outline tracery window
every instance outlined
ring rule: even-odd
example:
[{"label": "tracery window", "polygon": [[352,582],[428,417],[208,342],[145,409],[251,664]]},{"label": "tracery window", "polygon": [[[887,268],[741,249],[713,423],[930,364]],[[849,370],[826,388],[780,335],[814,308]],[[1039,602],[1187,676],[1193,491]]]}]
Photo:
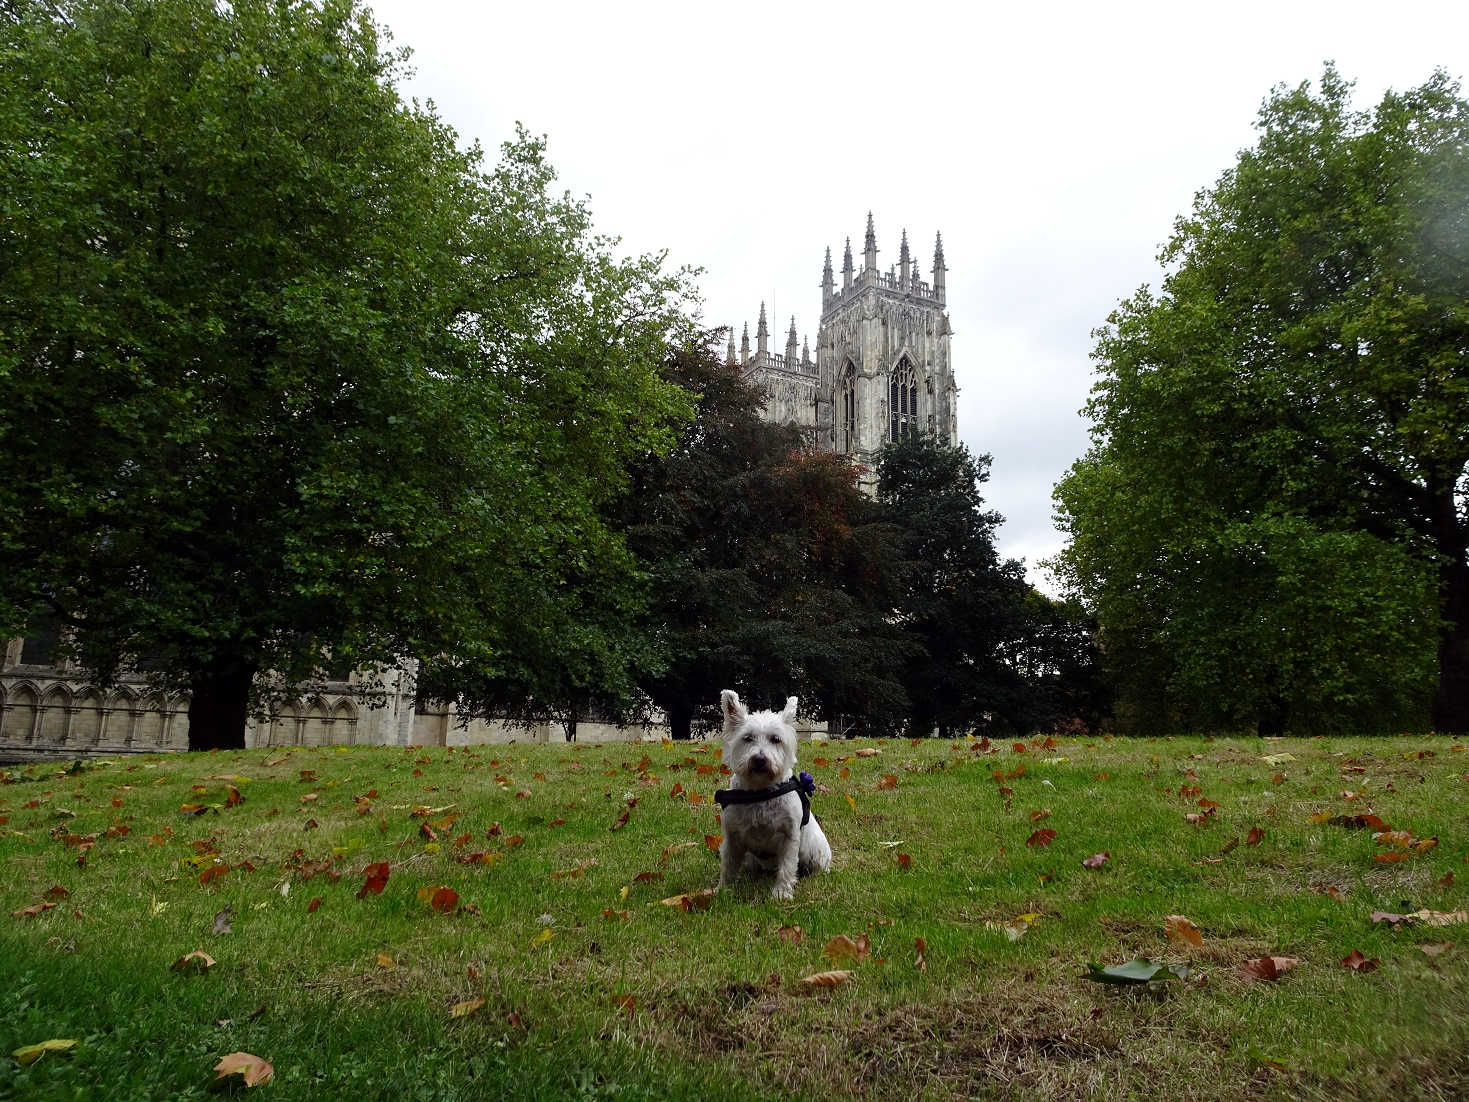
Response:
[{"label": "tracery window", "polygon": [[842,452],[851,453],[856,437],[855,396],[855,366],[849,361],[845,367],[839,389],[841,428]]},{"label": "tracery window", "polygon": [[889,388],[890,442],[896,442],[918,434],[918,393],[915,370],[908,358],[903,356],[891,375]]}]

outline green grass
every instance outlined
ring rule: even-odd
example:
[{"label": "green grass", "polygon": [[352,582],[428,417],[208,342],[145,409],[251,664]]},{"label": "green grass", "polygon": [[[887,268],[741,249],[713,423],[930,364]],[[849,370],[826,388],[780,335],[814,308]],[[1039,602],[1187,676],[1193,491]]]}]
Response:
[{"label": "green grass", "polygon": [[[717,745],[272,750],[11,769],[0,793],[0,1097],[100,1099],[204,1097],[220,1056],[246,1050],[274,1064],[266,1098],[773,1098],[780,1097],[1451,1098],[1469,1094],[1469,925],[1391,929],[1370,912],[1469,907],[1469,754],[1435,738],[1276,740],[1067,740],[1058,746],[921,742],[802,746],[803,763],[823,786],[813,803],[837,854],[831,874],[801,881],[792,904],[771,903],[768,882],[743,882],[699,911],[661,905],[662,899],[711,887],[717,875],[715,806]],[[1123,988],[1088,981],[1086,963],[1117,964],[1138,956],[1192,963],[1196,980]],[[1369,813],[1438,845],[1399,863],[1382,863],[1371,831],[1311,820],[1312,815]],[[1247,983],[1238,965],[1269,954],[1302,962],[1276,982]],[[868,960],[831,963],[822,948],[837,934],[871,939]],[[1170,944],[1163,923],[1184,914],[1203,931],[1202,949]],[[54,1037],[80,1044],[24,1067],[9,1052]],[[392,869],[383,893],[358,899],[364,867],[382,860]],[[231,871],[206,885],[189,859],[213,848]],[[178,974],[169,964],[198,948],[218,961],[206,974]],[[440,914],[420,892],[450,886],[467,908]],[[835,967],[852,970],[845,984],[813,990],[800,979]],[[1030,911],[1042,915],[1018,941],[993,926]],[[69,892],[36,917],[12,917],[56,885]],[[1382,965],[1359,975],[1337,964],[1354,948]],[[224,804],[232,783],[244,802],[189,816],[181,804]],[[1206,824],[1186,822],[1202,798],[1220,805]],[[421,834],[420,804],[439,825],[436,846]],[[212,933],[215,915],[229,905],[232,933]],[[491,866],[456,861],[473,852],[500,853]],[[1043,826],[1057,832],[1049,847],[1025,844]],[[481,1007],[456,1019],[453,1005],[483,998]],[[1110,860],[1094,871],[1080,861],[1104,850]],[[303,861],[332,863],[306,879]],[[1459,943],[1434,957],[1419,947]],[[90,850],[67,841],[96,834]]]}]

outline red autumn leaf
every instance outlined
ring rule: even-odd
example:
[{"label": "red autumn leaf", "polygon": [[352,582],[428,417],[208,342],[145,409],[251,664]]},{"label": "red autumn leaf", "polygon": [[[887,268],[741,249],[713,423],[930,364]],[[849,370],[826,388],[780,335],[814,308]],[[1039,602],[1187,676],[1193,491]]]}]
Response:
[{"label": "red autumn leaf", "polygon": [[1278,980],[1281,975],[1295,967],[1299,962],[1298,958],[1275,956],[1247,960],[1239,967],[1243,978],[1251,982],[1264,980],[1269,981]]},{"label": "red autumn leaf", "polygon": [[1276,773],[1272,778],[1272,785],[1280,785],[1285,779],[1285,775],[1282,773]]},{"label": "red autumn leaf", "polygon": [[704,835],[704,844],[710,851],[718,852],[723,839],[721,835]]},{"label": "red autumn leaf", "polygon": [[1043,828],[1034,832],[1026,841],[1026,846],[1041,847],[1050,845],[1057,835],[1056,830],[1049,828]]},{"label": "red autumn leaf", "polygon": [[310,913],[315,913],[321,905],[322,901],[321,897],[314,897],[308,905],[307,912]]},{"label": "red autumn leaf", "polygon": [[658,872],[648,871],[637,874],[633,879],[633,883],[644,882],[649,882],[663,879],[663,874]]},{"label": "red autumn leaf", "polygon": [[434,891],[430,900],[432,909],[440,913],[451,913],[458,905],[458,895],[455,890],[447,886],[443,886]]},{"label": "red autumn leaf", "polygon": [[804,939],[804,932],[799,925],[783,925],[777,929],[777,935],[782,941],[795,946],[801,945]]},{"label": "red autumn leaf", "polygon": [[1340,961],[1340,967],[1361,973],[1373,971],[1380,965],[1380,958],[1366,958],[1358,949],[1353,949],[1349,955]]},{"label": "red autumn leaf", "polygon": [[204,870],[199,877],[199,882],[201,886],[205,886],[212,882],[221,878],[229,872],[230,868],[228,864],[222,862],[217,864],[212,865]]},{"label": "red autumn leaf", "polygon": [[364,869],[365,881],[355,898],[361,899],[370,894],[381,894],[389,877],[390,872],[388,862],[384,861],[371,864]]},{"label": "red autumn leaf", "polygon": [[1245,842],[1246,846],[1258,846],[1265,836],[1265,832],[1262,828],[1256,827],[1252,827],[1247,836]]},{"label": "red autumn leaf", "polygon": [[43,899],[56,900],[66,897],[70,894],[69,890],[59,885],[54,885],[43,893]]},{"label": "red autumn leaf", "polygon": [[636,998],[631,995],[613,995],[613,1003],[618,1007],[620,1012],[627,1014],[631,1014],[635,1012],[636,1008]]},{"label": "red autumn leaf", "polygon": [[1109,851],[1103,851],[1082,860],[1083,866],[1089,869],[1096,869],[1107,863],[1110,857]]},{"label": "red autumn leaf", "polygon": [[884,774],[876,786],[878,790],[887,790],[896,788],[898,779],[896,775],[888,774]]},{"label": "red autumn leaf", "polygon": [[895,858],[899,868],[906,871],[911,867],[912,859],[910,855],[906,853],[898,853]]},{"label": "red autumn leaf", "polygon": [[1033,811],[1029,813],[1029,820],[1032,822],[1038,822],[1051,815],[1051,809],[1045,808]]},{"label": "red autumn leaf", "polygon": [[1410,859],[1412,854],[1402,851],[1395,850],[1374,855],[1374,861],[1381,863],[1395,863],[1405,861]]},{"label": "red autumn leaf", "polygon": [[921,937],[916,937],[914,944],[916,955],[914,966],[917,971],[926,971],[926,944],[925,939]]},{"label": "red autumn leaf", "polygon": [[225,802],[225,807],[233,807],[238,805],[244,801],[244,797],[240,793],[239,789],[232,785],[226,785],[227,798]]},{"label": "red autumn leaf", "polygon": [[130,833],[130,827],[125,824],[118,824],[108,828],[105,832],[105,836],[109,839],[115,839],[123,837]]},{"label": "red autumn leaf", "polygon": [[1024,743],[1017,742],[1012,745],[1012,751],[1015,753],[1025,753],[1027,748]]},{"label": "red autumn leaf", "polygon": [[630,817],[630,810],[624,810],[618,819],[609,829],[609,831],[615,831],[626,825],[629,821]]},{"label": "red autumn leaf", "polygon": [[35,917],[47,910],[55,908],[56,904],[53,902],[41,902],[17,910],[12,912],[12,917],[21,918]]},{"label": "red autumn leaf", "polygon": [[500,822],[493,822],[487,830],[486,835],[486,839],[492,839],[502,835],[502,828]]}]

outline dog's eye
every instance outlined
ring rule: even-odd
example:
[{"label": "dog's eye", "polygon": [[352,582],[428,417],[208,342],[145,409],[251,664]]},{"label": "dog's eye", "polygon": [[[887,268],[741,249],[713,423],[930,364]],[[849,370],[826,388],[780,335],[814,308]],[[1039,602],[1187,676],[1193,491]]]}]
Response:
[{"label": "dog's eye", "polygon": [[773,745],[778,745],[780,741],[779,737],[774,735],[770,735],[767,740]]},{"label": "dog's eye", "polygon": [[746,743],[750,743],[756,740],[754,734],[747,734],[742,741]]}]

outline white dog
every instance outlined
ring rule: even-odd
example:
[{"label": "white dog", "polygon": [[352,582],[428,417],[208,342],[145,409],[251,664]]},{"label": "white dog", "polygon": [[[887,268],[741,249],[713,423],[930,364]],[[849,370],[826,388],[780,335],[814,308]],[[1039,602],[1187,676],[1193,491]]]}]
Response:
[{"label": "white dog", "polygon": [[715,794],[722,811],[721,873],[716,892],[728,884],[747,866],[750,871],[775,872],[772,899],[791,900],[797,877],[830,869],[831,847],[814,815],[810,815],[808,796],[813,787],[808,774],[793,780],[797,746],[794,726],[798,698],[789,697],[782,712],[762,711],[750,714],[735,692],[726,689],[721,694],[724,745],[722,758],[733,774],[730,789]]}]

